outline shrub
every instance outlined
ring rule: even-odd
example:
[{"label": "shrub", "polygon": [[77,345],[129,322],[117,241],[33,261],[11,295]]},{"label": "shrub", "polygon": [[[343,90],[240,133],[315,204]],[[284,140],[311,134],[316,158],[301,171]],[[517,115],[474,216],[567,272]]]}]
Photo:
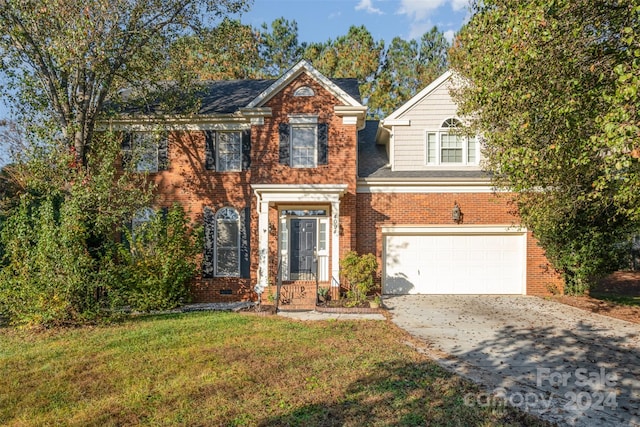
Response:
[{"label": "shrub", "polygon": [[340,265],[343,276],[347,279],[350,287],[348,294],[349,298],[353,300],[357,303],[365,300],[367,295],[376,288],[374,280],[374,274],[378,268],[376,257],[370,253],[362,255],[358,255],[356,251],[349,251],[340,262]]},{"label": "shrub", "polygon": [[5,266],[0,272],[0,310],[10,317],[13,323],[32,325],[54,325],[84,321],[95,316],[97,312],[97,302],[95,298],[96,285],[92,279],[94,260],[89,253],[84,236],[87,232],[83,220],[83,214],[73,203],[64,203],[53,196],[36,202],[26,195],[8,219],[2,233],[2,240],[5,245]]},{"label": "shrub", "polygon": [[122,282],[120,287],[122,297],[134,310],[145,311],[171,309],[187,301],[188,293],[188,284],[198,270],[196,259],[201,250],[201,230],[193,228],[183,208],[176,204],[164,214],[160,211],[148,221],[132,231],[125,232],[128,243],[119,245],[119,257],[125,262],[120,274]]}]

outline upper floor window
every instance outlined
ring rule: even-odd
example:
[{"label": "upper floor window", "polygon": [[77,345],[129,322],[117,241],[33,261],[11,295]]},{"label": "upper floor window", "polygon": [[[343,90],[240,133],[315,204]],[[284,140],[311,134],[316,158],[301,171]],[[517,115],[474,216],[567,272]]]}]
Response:
[{"label": "upper floor window", "polygon": [[241,136],[240,132],[217,132],[217,147],[216,151],[217,157],[217,170],[221,172],[230,171],[241,171]]},{"label": "upper floor window", "polygon": [[453,118],[449,118],[442,123],[440,130],[432,132],[430,130],[426,135],[426,159],[428,165],[478,165],[478,151],[479,151],[477,138],[465,136],[459,129],[463,126],[458,119]]},{"label": "upper floor window", "polygon": [[208,170],[214,170],[220,172],[236,172],[248,169],[250,165],[250,131],[208,131],[205,133],[206,145],[205,149],[206,153],[205,168]]},{"label": "upper floor window", "polygon": [[279,126],[279,157],[280,163],[289,165],[290,167],[301,168],[312,168],[320,165],[324,165],[328,164],[328,124],[324,123],[317,123],[317,116],[290,116],[289,123],[281,123]]},{"label": "upper floor window", "polygon": [[310,97],[315,95],[315,93],[312,88],[311,88],[307,86],[301,86],[294,91],[294,96],[297,97]]},{"label": "upper floor window", "polygon": [[157,172],[162,170],[166,170],[168,161],[168,136],[166,132],[130,132],[124,136],[122,144],[123,154],[123,163],[125,167],[130,161],[134,161],[133,167],[136,172]]},{"label": "upper floor window", "polygon": [[295,124],[291,126],[291,167],[298,167],[305,168],[316,167],[317,163],[317,138],[318,134],[316,125]]}]

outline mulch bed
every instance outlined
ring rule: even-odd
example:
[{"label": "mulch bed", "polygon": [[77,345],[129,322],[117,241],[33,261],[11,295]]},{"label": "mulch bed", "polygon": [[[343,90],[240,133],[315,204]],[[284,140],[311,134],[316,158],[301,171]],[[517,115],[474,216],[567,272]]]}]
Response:
[{"label": "mulch bed", "polygon": [[[559,302],[595,313],[636,323],[640,323],[640,306],[631,306],[618,304],[589,296],[554,296],[552,299]],[[600,281],[591,291],[591,295],[604,296],[613,296],[640,297],[640,271],[622,271],[611,274]]]}]

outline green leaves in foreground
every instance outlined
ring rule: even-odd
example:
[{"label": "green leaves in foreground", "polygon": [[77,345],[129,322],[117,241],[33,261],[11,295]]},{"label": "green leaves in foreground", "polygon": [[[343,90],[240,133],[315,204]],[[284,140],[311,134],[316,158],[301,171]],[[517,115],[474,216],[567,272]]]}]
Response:
[{"label": "green leaves in foreground", "polygon": [[461,78],[462,84],[455,94],[462,113],[469,117],[475,130],[483,136],[485,166],[493,175],[497,186],[518,192],[515,202],[523,222],[541,242],[554,266],[565,275],[568,292],[585,290],[593,278],[620,267],[619,256],[628,237],[640,229],[640,142],[637,89],[640,76],[640,51],[637,38],[640,34],[640,17],[638,1],[594,2],[587,0],[536,0],[525,2],[513,0],[476,1],[472,19],[459,35],[450,54],[450,62]]}]

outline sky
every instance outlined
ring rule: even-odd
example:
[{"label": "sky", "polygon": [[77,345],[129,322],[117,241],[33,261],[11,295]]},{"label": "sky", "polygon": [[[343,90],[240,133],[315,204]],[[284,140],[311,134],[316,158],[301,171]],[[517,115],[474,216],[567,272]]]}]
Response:
[{"label": "sky", "polygon": [[387,44],[396,36],[406,39],[418,39],[435,25],[446,34],[450,41],[468,17],[469,13],[469,0],[255,0],[250,11],[243,14],[240,19],[243,23],[258,27],[265,22],[269,24],[275,19],[281,17],[298,22],[299,42],[322,42],[347,34],[349,27],[364,25],[376,40],[384,40]]}]

